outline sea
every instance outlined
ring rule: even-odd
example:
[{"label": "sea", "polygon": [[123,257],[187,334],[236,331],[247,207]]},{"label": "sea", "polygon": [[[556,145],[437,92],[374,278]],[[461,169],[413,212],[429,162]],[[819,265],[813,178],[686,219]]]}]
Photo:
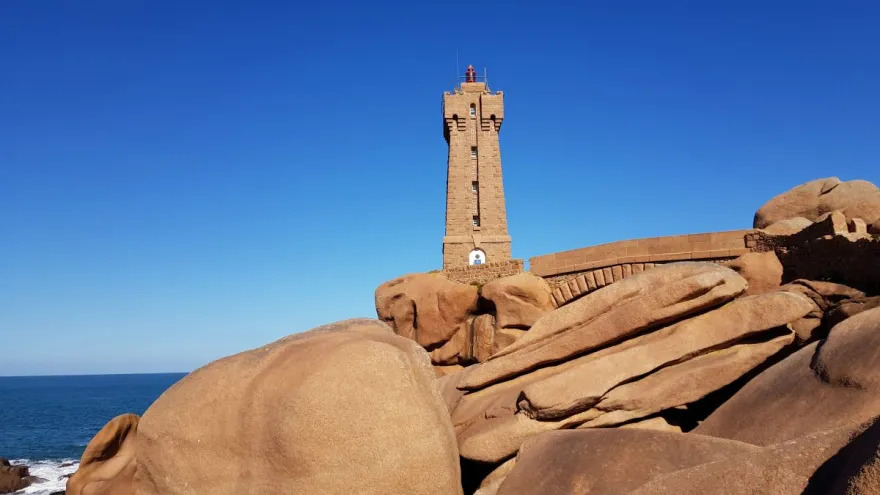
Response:
[{"label": "sea", "polygon": [[12,464],[27,464],[31,475],[41,480],[16,494],[47,495],[64,489],[68,476],[76,471],[81,456],[90,439],[112,418],[123,413],[135,413],[140,415],[168,388],[183,377],[185,373],[167,373],[163,374],[128,374],[104,375],[0,377],[0,456],[9,459]]}]

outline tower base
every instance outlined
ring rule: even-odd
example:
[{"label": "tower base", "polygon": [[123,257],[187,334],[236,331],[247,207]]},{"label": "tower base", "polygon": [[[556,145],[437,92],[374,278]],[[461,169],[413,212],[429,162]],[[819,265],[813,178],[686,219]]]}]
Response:
[{"label": "tower base", "polygon": [[481,265],[473,265],[447,269],[442,271],[443,275],[448,279],[467,284],[482,285],[496,279],[518,274],[523,272],[524,265],[522,259],[512,259]]},{"label": "tower base", "polygon": [[443,238],[443,269],[482,264],[490,264],[509,261],[512,257],[510,236],[482,236],[475,234],[471,236],[447,236]]}]

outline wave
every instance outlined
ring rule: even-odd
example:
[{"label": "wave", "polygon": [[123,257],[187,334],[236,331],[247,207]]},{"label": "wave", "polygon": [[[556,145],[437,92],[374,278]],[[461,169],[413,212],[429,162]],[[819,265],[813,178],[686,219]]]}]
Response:
[{"label": "wave", "polygon": [[79,463],[77,459],[41,460],[32,461],[27,459],[15,459],[10,461],[13,465],[23,464],[28,466],[30,475],[39,479],[28,487],[15,493],[16,495],[20,494],[35,495],[49,495],[52,493],[65,490],[68,477],[77,470]]}]

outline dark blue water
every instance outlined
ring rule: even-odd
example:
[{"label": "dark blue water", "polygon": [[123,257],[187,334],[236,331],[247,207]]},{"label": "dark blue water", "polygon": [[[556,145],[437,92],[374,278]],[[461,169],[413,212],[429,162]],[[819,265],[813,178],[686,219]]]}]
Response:
[{"label": "dark blue water", "polygon": [[0,456],[12,459],[44,460],[79,459],[89,440],[113,417],[126,412],[142,414],[159,395],[185,374],[169,374],[92,375],[86,376],[6,377],[0,377]]}]

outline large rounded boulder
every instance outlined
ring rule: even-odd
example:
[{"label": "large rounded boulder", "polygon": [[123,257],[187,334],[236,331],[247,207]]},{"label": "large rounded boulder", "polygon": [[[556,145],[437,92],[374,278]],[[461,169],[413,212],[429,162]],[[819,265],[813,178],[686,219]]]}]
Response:
[{"label": "large rounded boulder", "polygon": [[138,430],[136,487],[139,493],[181,494],[186,493],[237,494],[252,493],[388,494],[392,493],[461,494],[458,451],[449,416],[441,398],[427,354],[414,341],[395,335],[387,325],[375,320],[357,319],[324,326],[285,338],[265,346],[216,361],[188,375],[164,393],[143,415]]},{"label": "large rounded boulder", "polygon": [[555,305],[550,286],[544,279],[530,273],[523,273],[494,280],[486,284],[482,290],[482,296],[493,303],[496,309],[497,327],[502,328],[528,329],[543,315],[555,309]]},{"label": "large rounded boulder", "polygon": [[398,335],[414,340],[427,349],[437,348],[448,342],[458,333],[467,333],[462,331],[468,324],[468,319],[476,310],[478,303],[478,289],[474,286],[464,284],[450,280],[438,273],[417,273],[403,276],[381,284],[375,291],[375,305],[379,319],[389,324]]},{"label": "large rounded boulder", "polygon": [[815,223],[802,217],[795,217],[774,222],[762,229],[766,233],[772,235],[792,235],[797,233],[812,225]]},{"label": "large rounded boulder", "polygon": [[869,181],[859,180],[843,182],[835,176],[816,180],[800,185],[771,199],[756,212],[754,219],[754,228],[765,228],[779,221],[799,217],[815,222],[825,214],[839,210],[848,218],[858,218],[870,221],[880,217],[880,189]]}]

